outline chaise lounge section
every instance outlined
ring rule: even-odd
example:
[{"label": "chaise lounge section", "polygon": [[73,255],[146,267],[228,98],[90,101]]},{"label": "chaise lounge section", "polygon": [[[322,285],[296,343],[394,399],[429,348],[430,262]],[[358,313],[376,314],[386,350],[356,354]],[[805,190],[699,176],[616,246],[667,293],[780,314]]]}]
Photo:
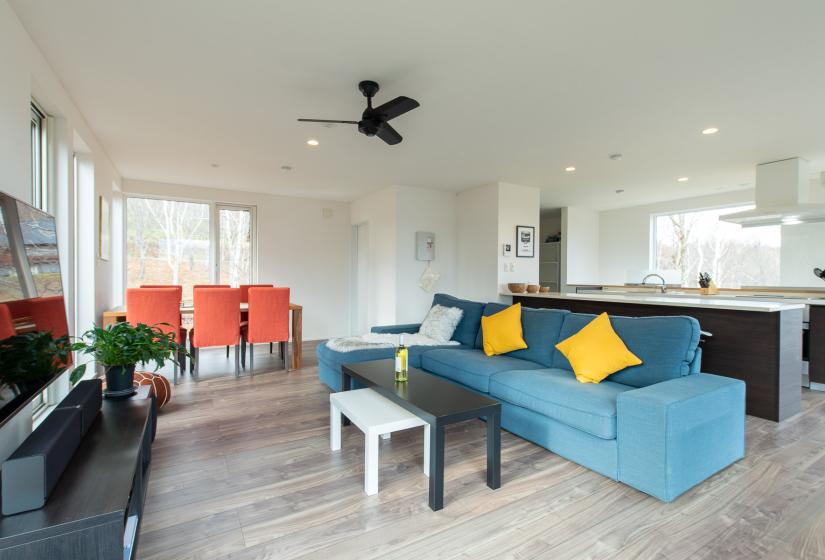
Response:
[{"label": "chaise lounge section", "polygon": [[[580,330],[596,316],[560,310],[522,308],[523,337],[529,348],[498,356],[486,356],[482,349],[481,317],[491,315],[508,307],[499,303],[479,303],[436,294],[433,304],[460,308],[465,312],[453,336],[460,346],[410,348],[410,364],[502,402],[502,428],[610,478],[627,484],[664,501],[670,501],[745,455],[745,387],[742,381],[700,372],[699,323],[691,317],[611,317],[612,326],[630,350],[644,362],[617,373],[598,384],[578,382],[567,359],[554,346]],[[335,391],[340,390],[340,364],[392,357],[392,347],[339,353],[320,344],[318,351],[320,379]],[[373,328],[374,332],[417,332],[418,324]]]}]

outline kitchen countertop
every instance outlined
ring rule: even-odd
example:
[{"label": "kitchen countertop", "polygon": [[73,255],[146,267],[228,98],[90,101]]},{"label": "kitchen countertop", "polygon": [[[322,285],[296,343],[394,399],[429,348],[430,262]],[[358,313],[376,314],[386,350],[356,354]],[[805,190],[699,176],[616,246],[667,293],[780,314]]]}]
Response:
[{"label": "kitchen countertop", "polygon": [[659,305],[694,308],[721,309],[741,311],[774,312],[796,309],[804,309],[806,304],[800,300],[796,302],[786,301],[755,301],[729,297],[701,296],[692,297],[679,295],[617,294],[604,293],[596,294],[550,292],[546,293],[514,293],[507,291],[502,291],[500,295],[554,299],[563,299],[593,301],[604,301],[622,303],[631,303],[647,305]]}]

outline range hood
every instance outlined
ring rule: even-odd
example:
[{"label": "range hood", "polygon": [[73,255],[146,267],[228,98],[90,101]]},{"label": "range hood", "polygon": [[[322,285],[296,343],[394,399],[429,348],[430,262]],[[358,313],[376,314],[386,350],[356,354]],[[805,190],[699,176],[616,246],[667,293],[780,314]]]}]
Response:
[{"label": "range hood", "polygon": [[738,224],[744,227],[754,227],[772,225],[791,225],[803,223],[825,222],[825,186],[819,181],[812,181],[807,160],[800,158],[792,158],[760,164],[756,167],[755,209],[720,216],[721,220]]}]

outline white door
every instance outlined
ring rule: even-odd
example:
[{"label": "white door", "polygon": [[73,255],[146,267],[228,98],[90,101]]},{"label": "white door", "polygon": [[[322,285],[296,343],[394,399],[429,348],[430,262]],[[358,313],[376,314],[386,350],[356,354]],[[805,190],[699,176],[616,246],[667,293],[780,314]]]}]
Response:
[{"label": "white door", "polygon": [[368,323],[369,309],[369,224],[365,222],[353,226],[353,256],[352,309],[351,313],[353,334],[360,334],[367,333],[370,327]]}]

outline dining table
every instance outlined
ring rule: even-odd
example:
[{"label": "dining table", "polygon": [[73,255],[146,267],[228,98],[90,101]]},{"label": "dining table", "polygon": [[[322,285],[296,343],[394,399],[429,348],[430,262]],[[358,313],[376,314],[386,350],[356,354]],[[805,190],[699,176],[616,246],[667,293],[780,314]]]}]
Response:
[{"label": "dining table", "polygon": [[[300,369],[302,366],[302,306],[298,304],[290,302],[289,307],[291,318],[292,358],[292,369]],[[103,312],[101,324],[104,329],[116,323],[126,321],[127,311],[126,306],[120,306]],[[180,308],[181,315],[192,315],[194,312],[194,305],[184,302]],[[239,312],[248,311],[248,303],[240,303]]]}]

